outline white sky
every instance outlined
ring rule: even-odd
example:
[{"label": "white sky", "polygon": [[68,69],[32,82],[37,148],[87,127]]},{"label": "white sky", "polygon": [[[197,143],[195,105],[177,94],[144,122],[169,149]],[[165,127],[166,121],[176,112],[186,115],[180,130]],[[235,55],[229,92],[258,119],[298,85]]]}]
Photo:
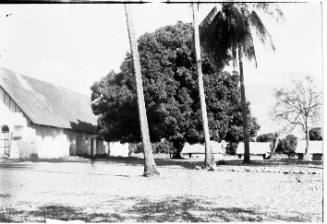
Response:
[{"label": "white sky", "polygon": [[[112,70],[118,71],[121,64],[129,47],[125,17],[123,5],[39,5],[0,5],[0,66],[5,67],[20,73],[65,87],[87,95],[91,94],[88,87]],[[285,22],[275,24],[274,20],[264,17],[264,21],[273,38],[276,48],[274,52],[258,43],[256,49],[258,68],[254,67],[253,63],[246,63],[244,70],[247,100],[251,102],[252,113],[257,117],[261,128],[260,133],[277,130],[278,126],[272,122],[269,113],[274,104],[273,89],[287,85],[293,79],[311,75],[322,87],[321,56],[321,13],[319,3],[312,3],[290,4],[282,3],[281,7],[285,15]],[[151,32],[162,26],[175,23],[179,20],[185,22],[192,22],[192,17],[190,4],[157,4],[133,5],[133,13],[136,35],[139,36],[146,32]],[[201,4],[200,11],[201,21],[211,8],[213,4]],[[10,12],[11,16],[5,17]]]}]

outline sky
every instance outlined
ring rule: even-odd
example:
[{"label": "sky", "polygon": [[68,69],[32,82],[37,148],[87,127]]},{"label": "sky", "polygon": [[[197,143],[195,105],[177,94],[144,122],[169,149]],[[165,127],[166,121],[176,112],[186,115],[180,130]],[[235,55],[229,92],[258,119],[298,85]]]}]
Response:
[{"label": "sky", "polygon": [[[94,5],[90,4],[82,5],[58,5],[35,4],[31,5],[0,5],[0,66],[7,68],[22,74],[65,87],[86,95],[90,95],[90,87],[94,82],[99,80],[112,70],[119,71],[119,67],[129,49],[126,22],[123,5]],[[321,16],[320,5],[317,1],[308,3],[281,3],[280,6],[285,16],[284,20],[278,22],[262,14],[263,20],[271,34],[276,48],[275,52],[255,40],[258,67],[256,68],[253,62],[245,61],[244,70],[246,93],[247,100],[251,102],[251,110],[261,126],[259,133],[275,131],[280,128],[271,118],[269,114],[275,102],[273,94],[275,89],[289,85],[293,79],[301,79],[305,76],[311,76],[321,89],[323,81],[322,74],[321,43]],[[151,3],[152,4],[132,5],[133,16],[136,36],[138,37],[146,32],[152,32],[165,25],[174,24],[178,21],[192,22],[192,11],[189,3],[183,4],[173,4]],[[200,19],[201,21],[215,4],[200,4]]]}]

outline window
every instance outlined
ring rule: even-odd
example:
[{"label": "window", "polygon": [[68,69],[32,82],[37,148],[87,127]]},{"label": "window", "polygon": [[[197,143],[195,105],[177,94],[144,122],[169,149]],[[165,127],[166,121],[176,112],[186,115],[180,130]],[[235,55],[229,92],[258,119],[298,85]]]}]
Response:
[{"label": "window", "polygon": [[9,131],[9,127],[7,125],[3,125],[1,128],[1,132],[4,133],[10,132]]}]

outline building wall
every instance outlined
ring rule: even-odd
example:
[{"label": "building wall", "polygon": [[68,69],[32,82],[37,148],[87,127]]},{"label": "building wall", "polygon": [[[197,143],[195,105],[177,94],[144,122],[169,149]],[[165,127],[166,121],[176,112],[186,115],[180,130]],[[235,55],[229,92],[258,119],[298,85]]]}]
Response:
[{"label": "building wall", "polygon": [[52,127],[48,127],[36,125],[31,125],[30,128],[34,130],[34,133],[31,132],[31,136],[27,139],[32,139],[30,144],[26,142],[27,138],[21,142],[26,145],[26,144],[32,146],[24,150],[20,150],[24,152],[20,154],[20,158],[25,157],[29,157],[32,153],[36,154],[38,158],[61,158],[66,157],[72,155],[90,155],[103,154],[107,152],[106,142],[101,141],[97,140],[96,135],[61,129]]},{"label": "building wall", "polygon": [[109,155],[115,157],[128,157],[130,153],[129,146],[128,142],[123,144],[119,142],[110,142],[109,145]]},{"label": "building wall", "polygon": [[[23,112],[0,86],[0,127],[6,125],[9,127],[10,145],[10,158],[59,158],[66,157],[70,155],[83,155],[108,154],[108,143],[98,140],[95,135],[57,128],[37,125],[33,125],[24,114]],[[0,157],[4,152],[4,150],[0,150]],[[4,135],[0,132],[0,139]]]}]

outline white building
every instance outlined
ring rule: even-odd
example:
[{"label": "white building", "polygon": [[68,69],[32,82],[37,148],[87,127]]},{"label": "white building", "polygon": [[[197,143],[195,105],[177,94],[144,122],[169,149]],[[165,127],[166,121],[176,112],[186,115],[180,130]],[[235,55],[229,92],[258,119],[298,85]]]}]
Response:
[{"label": "white building", "polygon": [[[204,156],[205,152],[205,145],[203,144],[198,143],[196,144],[190,144],[187,142],[186,142],[181,152],[181,153],[183,156],[187,156],[187,154],[189,158],[192,158],[192,155],[196,155],[197,157],[202,156]],[[225,154],[226,153],[226,149],[227,143],[224,141],[223,141],[219,143],[215,141],[210,141],[210,146],[211,150],[215,157],[215,159],[220,159],[221,155]]]},{"label": "white building", "polygon": [[[257,155],[264,155],[271,152],[272,148],[272,143],[270,142],[249,142],[250,152],[250,154]],[[244,154],[245,147],[243,142],[239,142],[238,146],[236,150],[236,154]]]},{"label": "white building", "polygon": [[0,68],[0,157],[9,156],[9,158],[59,158],[71,155],[91,155],[108,153],[108,144],[97,138],[96,133],[97,118],[92,112],[90,99],[86,96],[52,84],[21,75],[4,68]]}]

